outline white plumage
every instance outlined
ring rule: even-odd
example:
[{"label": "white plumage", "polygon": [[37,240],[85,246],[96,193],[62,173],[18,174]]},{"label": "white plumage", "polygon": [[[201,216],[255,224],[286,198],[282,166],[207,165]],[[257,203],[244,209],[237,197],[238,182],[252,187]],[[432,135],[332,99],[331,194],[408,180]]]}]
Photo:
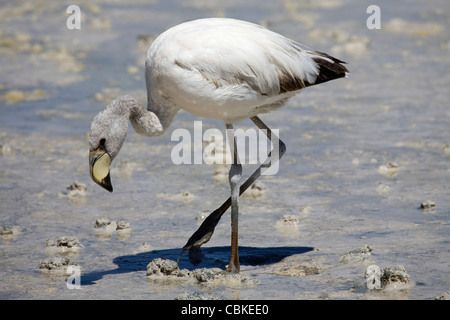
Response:
[{"label": "white plumage", "polygon": [[[288,98],[296,94],[302,87],[300,83],[295,86],[295,81],[314,84],[320,72],[319,64],[314,59],[335,63],[330,57],[302,49],[299,44],[281,35],[254,24],[248,22],[231,19],[214,18],[196,20],[178,25],[161,34],[154,42],[148,51],[146,60],[147,84],[149,91],[150,104],[167,104],[167,100],[176,108],[180,108],[202,117],[218,118],[230,123],[254,116],[280,106]],[[292,86],[292,91],[282,87],[284,81]]]},{"label": "white plumage", "polygon": [[[305,50],[296,42],[252,23],[230,19],[213,18],[187,22],[174,27],[161,34],[148,49],[145,67],[147,94],[147,108],[131,96],[123,96],[116,99],[93,119],[89,136],[90,153],[89,157],[91,178],[99,185],[112,192],[109,170],[110,165],[119,152],[126,136],[129,120],[137,133],[150,137],[160,135],[170,126],[176,113],[182,109],[199,116],[221,119],[225,122],[227,129],[233,129],[233,123],[248,117],[272,139],[272,131],[258,118],[258,114],[268,112],[284,105],[288,99],[306,87],[346,76],[348,70],[342,65],[342,61],[322,52]],[[267,160],[241,185],[240,181],[242,169],[236,158],[230,169],[229,178],[232,196],[208,217],[188,241],[183,250],[198,247],[209,240],[223,213],[231,206],[231,219],[232,223],[230,271],[239,272],[238,239],[238,197],[261,175],[261,169],[272,161],[278,161],[286,150],[284,143],[279,139],[278,153],[272,152]],[[232,151],[237,155],[236,144],[232,143]]]}]

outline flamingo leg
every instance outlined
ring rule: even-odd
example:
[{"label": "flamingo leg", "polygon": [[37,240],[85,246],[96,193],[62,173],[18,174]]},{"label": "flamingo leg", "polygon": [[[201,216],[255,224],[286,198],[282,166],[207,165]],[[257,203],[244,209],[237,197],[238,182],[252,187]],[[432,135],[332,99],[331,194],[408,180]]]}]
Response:
[{"label": "flamingo leg", "polygon": [[229,180],[231,191],[231,197],[230,195],[231,203],[231,256],[229,265],[226,271],[233,272],[239,272],[240,268],[239,262],[238,247],[238,227],[239,203],[240,181],[242,174],[242,166],[239,161],[237,150],[236,140],[234,136],[234,132],[232,124],[226,124],[228,138],[230,145],[230,150],[232,150],[233,157],[233,161],[230,168],[229,175]]},{"label": "flamingo leg", "polygon": [[[272,131],[259,117],[255,116],[250,118],[260,130],[264,132],[269,140],[273,143],[273,150],[269,153],[267,158],[264,163],[260,165],[246,181],[239,187],[239,196],[243,193],[257,180],[264,170],[268,168],[277,161],[279,161],[286,151],[286,145],[282,140],[278,138],[276,142],[272,138]],[[217,209],[210,214],[203,222],[198,229],[189,239],[179,256],[178,260],[184,251],[199,247],[210,240],[216,226],[225,212],[232,204],[232,197],[230,197]],[[237,231],[236,233],[236,256],[237,254]],[[279,155],[274,159],[272,159],[272,155],[274,156]],[[229,172],[231,173],[232,167]]]}]

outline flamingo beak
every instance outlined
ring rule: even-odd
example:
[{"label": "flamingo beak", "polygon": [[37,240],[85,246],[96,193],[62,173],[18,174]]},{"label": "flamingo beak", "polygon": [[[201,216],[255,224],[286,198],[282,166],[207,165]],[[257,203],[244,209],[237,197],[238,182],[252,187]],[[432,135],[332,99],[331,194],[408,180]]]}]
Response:
[{"label": "flamingo beak", "polygon": [[111,192],[113,191],[113,189],[110,178],[110,173],[111,157],[106,150],[102,149],[96,149],[89,152],[90,173],[92,180],[102,187]]}]

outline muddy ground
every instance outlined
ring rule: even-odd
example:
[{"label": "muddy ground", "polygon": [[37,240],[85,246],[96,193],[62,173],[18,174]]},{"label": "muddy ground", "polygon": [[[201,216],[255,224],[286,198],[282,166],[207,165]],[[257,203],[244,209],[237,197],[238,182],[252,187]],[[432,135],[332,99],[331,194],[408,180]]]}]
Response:
[{"label": "muddy ground", "polygon": [[[131,1],[126,4],[105,1],[77,1],[81,11],[81,29],[69,30],[65,24],[70,15],[65,11],[72,2],[24,1],[0,1],[0,255],[0,299],[346,299],[424,299],[445,298],[450,290],[449,263],[450,110],[449,103],[450,4],[446,1],[378,1],[328,0],[317,3],[310,1]],[[174,146],[170,135],[177,127],[193,131],[195,116],[180,111],[170,129],[161,137],[150,139],[138,136],[131,128],[122,150],[112,167],[113,194],[108,193],[89,180],[87,134],[91,119],[115,97],[126,92],[146,101],[143,62],[148,45],[162,31],[185,20],[215,16],[233,17],[259,23],[315,49],[330,53],[349,63],[350,77],[308,89],[293,99],[281,110],[261,117],[271,128],[278,129],[288,148],[276,176],[262,176],[254,194],[241,198],[240,231],[241,275],[229,278],[221,274],[229,259],[230,214],[225,214],[210,242],[196,255],[183,254],[178,267],[185,273],[178,277],[154,269],[158,258],[176,260],[184,244],[208,213],[216,209],[228,197],[229,189],[218,166],[198,165],[174,165],[169,157]],[[387,272],[401,266],[406,274],[391,285],[375,285],[373,264]],[[375,3],[380,9],[380,29],[369,29],[367,8]],[[222,122],[203,118],[203,128],[224,129]],[[251,121],[242,121],[240,128],[252,128]],[[254,166],[244,166],[244,175],[249,175]]]}]

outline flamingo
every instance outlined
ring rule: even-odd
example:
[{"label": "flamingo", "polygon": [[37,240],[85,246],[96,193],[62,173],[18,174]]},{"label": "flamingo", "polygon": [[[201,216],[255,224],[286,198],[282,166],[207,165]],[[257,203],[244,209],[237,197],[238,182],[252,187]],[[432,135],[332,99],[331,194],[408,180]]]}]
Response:
[{"label": "flamingo", "polygon": [[137,133],[144,136],[153,137],[163,134],[171,124],[177,112],[182,109],[200,117],[214,118],[223,120],[230,136],[230,148],[234,156],[229,172],[231,195],[221,206],[207,217],[197,231],[191,236],[181,252],[199,247],[210,239],[223,213],[231,206],[231,250],[230,261],[226,271],[238,273],[240,269],[238,249],[238,225],[239,197],[260,175],[263,170],[280,159],[286,151],[285,143],[278,139],[267,159],[245,182],[241,183],[242,167],[237,158],[236,144],[232,133],[234,124],[248,117],[272,141],[272,130],[257,116],[280,108],[292,97],[307,87],[347,76],[348,71],[344,62],[326,53],[309,50],[292,40],[253,23],[227,18],[208,18],[186,22],[171,28],[159,35],[148,50],[145,63],[145,75],[147,94],[147,107],[130,95],[119,96],[93,118],[89,134],[89,153],[90,173],[92,180],[108,191],[113,192],[110,176],[110,165],[118,154],[126,137],[129,121]]}]

